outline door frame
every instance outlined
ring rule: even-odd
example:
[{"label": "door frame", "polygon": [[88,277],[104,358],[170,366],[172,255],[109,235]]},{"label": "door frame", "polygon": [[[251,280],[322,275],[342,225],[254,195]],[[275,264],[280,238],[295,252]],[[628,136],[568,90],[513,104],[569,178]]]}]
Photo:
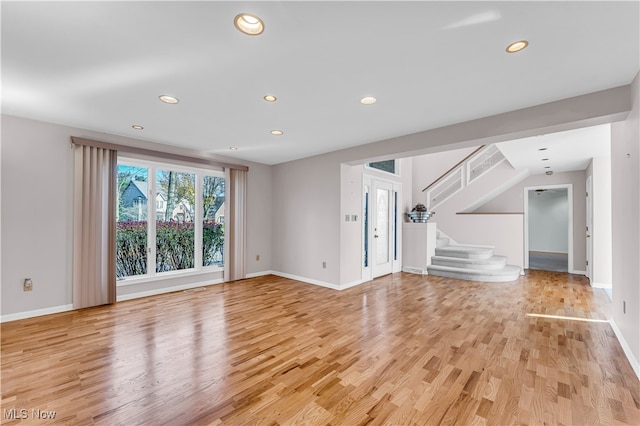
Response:
[{"label": "door frame", "polygon": [[585,272],[590,281],[590,282],[593,287],[593,230],[594,226],[593,219],[593,183],[591,175],[586,178],[586,215],[585,219],[586,223],[586,259],[587,263]]},{"label": "door frame", "polygon": [[559,189],[563,188],[567,189],[567,198],[568,206],[567,210],[568,218],[568,230],[567,234],[568,244],[568,250],[567,269],[569,273],[574,273],[573,252],[573,184],[557,184],[555,185],[543,185],[524,187],[523,191],[524,213],[524,269],[529,269],[529,204],[528,202],[529,192],[538,189]]}]

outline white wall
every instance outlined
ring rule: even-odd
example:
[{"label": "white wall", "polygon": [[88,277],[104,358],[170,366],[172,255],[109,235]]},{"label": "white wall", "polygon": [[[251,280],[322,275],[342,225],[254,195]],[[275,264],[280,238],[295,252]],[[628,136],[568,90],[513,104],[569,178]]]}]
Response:
[{"label": "white wall", "polygon": [[595,287],[606,288],[611,288],[612,284],[612,243],[611,202],[611,161],[610,157],[598,157],[593,158],[585,174],[592,177],[592,220],[593,224],[590,232],[592,241],[593,253],[592,277],[591,285]]},{"label": "white wall", "polygon": [[534,251],[557,253],[568,253],[568,240],[567,238],[569,225],[568,214],[568,201],[567,190],[560,192],[544,192],[538,193],[530,190],[528,195],[529,199],[528,205],[529,211],[528,219],[529,225],[529,250]]},{"label": "white wall", "polygon": [[478,147],[473,147],[445,151],[412,157],[412,204],[422,203],[426,205],[426,198],[424,189],[445,173],[451,168],[474,151]]},{"label": "white wall", "polygon": [[[71,285],[72,265],[72,227],[73,197],[72,192],[73,158],[68,131],[58,126],[10,117],[2,116],[2,236],[2,315],[48,308],[62,309],[72,303]],[[28,277],[33,280],[33,292],[23,292],[23,280]]]},{"label": "white wall", "polygon": [[475,212],[498,212],[521,213],[525,210],[523,196],[525,187],[532,187],[549,185],[572,184],[573,190],[573,265],[569,265],[569,270],[578,273],[586,273],[586,239],[585,235],[586,221],[586,174],[584,170],[575,172],[555,173],[550,176],[543,174],[529,176],[494,199],[479,207]]},{"label": "white wall", "polygon": [[[398,244],[401,248],[402,240],[402,224],[405,212],[411,210],[412,204],[411,196],[412,168],[412,158],[399,159],[399,175],[393,175],[360,165],[352,166],[345,164],[341,164],[341,232],[340,237],[341,259],[340,286],[345,287],[362,281],[363,253],[364,242],[362,234],[363,222],[363,206],[362,201],[363,175],[400,184],[402,189],[399,201],[399,222],[398,226],[399,236]],[[344,219],[346,215],[357,215],[358,219],[356,222]]]},{"label": "white wall", "polygon": [[[343,249],[340,244],[341,220],[340,197],[341,189],[341,174],[340,163],[335,155],[328,154],[280,164],[273,167],[273,241],[272,248],[273,254],[272,269],[277,272],[308,281],[313,281],[321,284],[336,285],[340,284],[340,255]],[[325,261],[327,268],[322,268]]]},{"label": "white wall", "polygon": [[[2,212],[1,219],[2,267],[1,286],[2,298],[1,311],[3,320],[70,309],[72,302],[72,267],[73,157],[70,142],[71,135],[160,150],[180,152],[189,155],[200,154],[162,145],[47,123],[2,115],[2,156],[1,172],[2,190],[1,194]],[[260,164],[244,163],[249,166],[248,190],[247,247],[248,252],[247,269],[249,273],[271,269],[271,168]],[[222,277],[222,273],[216,272],[118,287],[118,298],[129,298],[136,294],[157,293],[169,288],[199,285],[219,281]],[[23,279],[28,277],[34,281],[34,290],[29,293],[22,290]],[[261,254],[261,260],[256,263],[254,254]]]},{"label": "white wall", "polygon": [[[340,262],[341,267],[339,285],[346,285],[361,281],[363,253],[363,235],[362,231],[364,218],[363,213],[362,193],[363,181],[362,176],[364,167],[362,165],[358,166],[350,166],[342,163],[341,168],[341,200],[340,211],[341,217],[340,250],[341,251]],[[357,215],[357,221],[345,221],[345,215]]]},{"label": "white wall", "polygon": [[[640,368],[638,363],[640,356],[640,182],[640,72],[634,79],[631,92],[632,106],[631,112],[626,120],[612,125],[611,142],[611,186],[612,226],[613,291],[612,313],[613,325],[637,374],[640,378]],[[626,314],[622,309],[626,303]]]}]

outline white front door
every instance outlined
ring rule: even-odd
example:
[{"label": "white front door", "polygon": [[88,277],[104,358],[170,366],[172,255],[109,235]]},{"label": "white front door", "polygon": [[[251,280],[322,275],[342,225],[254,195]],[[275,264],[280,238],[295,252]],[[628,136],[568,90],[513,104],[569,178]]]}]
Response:
[{"label": "white front door", "polygon": [[393,185],[389,182],[380,181],[374,180],[372,187],[372,200],[373,202],[371,207],[373,232],[372,249],[372,254],[373,278],[388,274],[392,272],[393,260],[393,219],[394,221]]}]

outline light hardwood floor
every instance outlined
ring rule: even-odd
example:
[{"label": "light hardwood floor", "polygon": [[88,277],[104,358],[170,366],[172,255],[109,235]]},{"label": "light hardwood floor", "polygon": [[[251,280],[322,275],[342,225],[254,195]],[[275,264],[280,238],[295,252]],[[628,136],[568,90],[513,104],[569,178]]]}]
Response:
[{"label": "light hardwood floor", "polygon": [[[113,305],[2,324],[2,424],[19,424],[6,416],[28,414],[24,424],[184,425],[189,424],[264,424],[301,425],[418,424],[499,425],[520,424],[607,425],[640,423],[640,385],[608,323],[530,316],[536,314],[599,320],[608,318],[609,300],[602,290],[592,290],[584,277],[559,273],[532,271],[515,283],[482,283],[407,274],[390,275],[344,291],[336,291],[274,276],[266,276],[222,285],[123,302]],[[55,420],[34,420],[33,409],[56,412]]]}]

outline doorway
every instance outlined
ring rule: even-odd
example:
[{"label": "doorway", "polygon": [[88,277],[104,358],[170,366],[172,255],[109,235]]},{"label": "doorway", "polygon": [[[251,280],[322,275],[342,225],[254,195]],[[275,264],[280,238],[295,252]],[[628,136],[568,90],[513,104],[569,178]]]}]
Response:
[{"label": "doorway", "polygon": [[572,185],[552,185],[536,187],[528,187],[524,189],[525,221],[525,268],[562,272],[571,272],[573,264],[573,232]]}]

